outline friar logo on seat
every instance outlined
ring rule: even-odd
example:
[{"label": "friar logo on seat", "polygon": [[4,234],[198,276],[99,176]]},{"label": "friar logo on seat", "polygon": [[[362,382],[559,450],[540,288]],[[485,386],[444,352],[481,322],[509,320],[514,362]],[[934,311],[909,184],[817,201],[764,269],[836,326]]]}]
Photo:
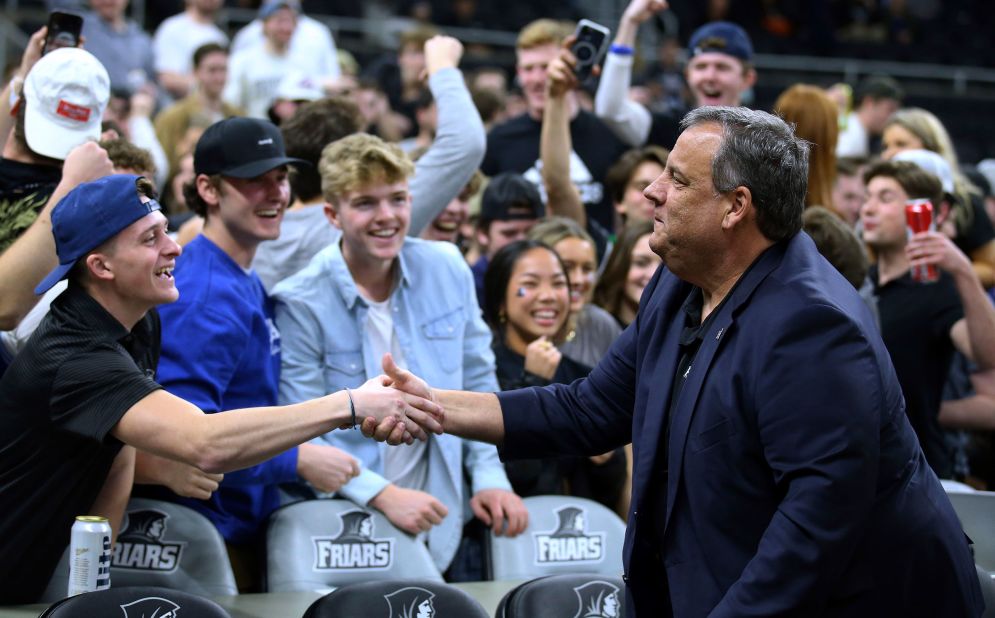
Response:
[{"label": "friar logo on seat", "polygon": [[589,582],[573,589],[578,599],[579,606],[575,618],[617,618],[622,615],[618,593],[620,589],[611,583],[599,580]]},{"label": "friar logo on seat", "polygon": [[314,545],[315,557],[313,569],[317,571],[345,569],[350,570],[382,570],[390,568],[392,564],[394,539],[374,539],[374,521],[371,514],[361,509],[338,514],[343,526],[336,537],[312,537]]},{"label": "friar logo on seat", "polygon": [[164,598],[158,597],[146,597],[124,605],[119,606],[124,613],[124,618],[179,618],[179,610],[182,608],[174,602]]},{"label": "friar logo on seat", "polygon": [[172,572],[179,566],[185,542],[168,542],[164,540],[169,515],[160,511],[148,509],[128,512],[126,523],[113,548],[111,563],[112,568],[141,571]]},{"label": "friar logo on seat", "polygon": [[389,618],[434,618],[436,614],[433,604],[434,593],[423,588],[411,586],[403,588],[384,596],[389,608]]},{"label": "friar logo on seat", "polygon": [[544,533],[534,533],[535,557],[536,564],[545,564],[587,562],[598,562],[603,559],[605,536],[603,532],[587,533],[587,514],[584,508],[573,506],[566,506],[557,510],[558,525],[555,531]]}]

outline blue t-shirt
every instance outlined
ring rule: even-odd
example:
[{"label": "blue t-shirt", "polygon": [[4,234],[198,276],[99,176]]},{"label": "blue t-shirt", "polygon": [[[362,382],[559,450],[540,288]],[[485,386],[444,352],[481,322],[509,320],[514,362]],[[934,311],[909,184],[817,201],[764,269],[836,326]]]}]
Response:
[{"label": "blue t-shirt", "polygon": [[[206,237],[199,236],[185,247],[173,273],[180,296],[178,302],[159,307],[162,326],[162,350],[157,380],[167,391],[196,405],[207,413],[250,407],[277,405],[280,360],[280,337],[274,323],[272,304],[255,272],[246,271]],[[176,501],[192,507],[211,519],[226,540],[238,543],[252,541],[266,517],[279,505],[277,483],[296,481],[297,452],[296,447],[258,465],[227,474],[217,491],[206,501],[173,497]]]}]

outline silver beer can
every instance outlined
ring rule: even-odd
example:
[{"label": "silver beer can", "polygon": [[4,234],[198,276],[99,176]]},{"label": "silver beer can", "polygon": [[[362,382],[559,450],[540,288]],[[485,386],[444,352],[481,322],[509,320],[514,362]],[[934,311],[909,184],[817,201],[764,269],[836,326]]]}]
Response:
[{"label": "silver beer can", "polygon": [[70,567],[68,596],[110,588],[111,528],[107,518],[98,516],[77,516],[72,528],[69,563]]}]

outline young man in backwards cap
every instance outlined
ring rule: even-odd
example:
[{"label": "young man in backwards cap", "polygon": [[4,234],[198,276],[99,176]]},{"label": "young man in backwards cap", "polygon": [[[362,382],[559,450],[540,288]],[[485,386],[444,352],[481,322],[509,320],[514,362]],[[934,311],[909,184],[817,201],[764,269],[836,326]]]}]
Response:
[{"label": "young man in backwards cap", "polygon": [[182,249],[166,235],[166,220],[147,180],[131,175],[113,175],[78,186],[53,211],[52,224],[60,263],[35,290],[39,295],[66,277],[70,287],[55,300],[35,335],[0,380],[0,548],[0,604],[33,602],[41,594],[69,541],[74,516],[85,514],[107,515],[116,532],[130,493],[136,448],[217,474],[259,463],[303,441],[337,427],[352,425],[354,407],[360,418],[398,416],[414,400],[372,382],[351,393],[342,392],[277,410],[270,408],[246,409],[219,415],[205,415],[200,408],[161,389],[155,380],[160,347],[160,326],[156,306],[179,298],[171,272]]},{"label": "young man in backwards cap", "polygon": [[[678,126],[682,114],[653,114],[640,104],[628,99],[637,32],[640,25],[667,8],[669,4],[662,0],[631,0],[624,12],[614,40],[607,55],[595,102],[595,112],[623,141],[634,147],[647,143],[672,148],[679,133]],[[717,21],[707,23],[695,30],[689,39],[685,77],[695,107],[716,105],[740,107],[744,94],[755,84],[757,75],[752,65],[753,47],[748,34],[739,25],[729,22]]]}]

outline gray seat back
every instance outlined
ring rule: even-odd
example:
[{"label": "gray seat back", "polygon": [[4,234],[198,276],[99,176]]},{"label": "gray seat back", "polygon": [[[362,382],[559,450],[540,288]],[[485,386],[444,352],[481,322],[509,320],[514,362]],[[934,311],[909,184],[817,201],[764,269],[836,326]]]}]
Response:
[{"label": "gray seat back", "polygon": [[[199,596],[222,596],[239,594],[223,538],[211,521],[199,513],[185,506],[163,501],[134,498],[129,503],[112,555],[111,581],[112,587],[131,586],[153,586],[185,591]],[[49,602],[63,598],[67,592],[69,569],[67,548],[41,600]]]},{"label": "gray seat back", "polygon": [[514,538],[495,536],[488,531],[491,550],[492,576],[496,580],[528,579],[547,575],[577,573],[594,573],[619,576],[622,571],[622,548],[625,532],[625,524],[614,512],[600,504],[587,499],[564,496],[535,496],[523,499],[529,513],[529,526],[523,533]]},{"label": "gray seat back", "polygon": [[972,493],[951,493],[947,494],[961,523],[964,531],[974,543],[974,558],[976,563],[990,573],[995,571],[995,492],[974,492]]},{"label": "gray seat back", "polygon": [[266,570],[267,590],[271,592],[302,591],[325,591],[348,584],[374,580],[421,579],[443,581],[425,545],[395,527],[375,509],[365,509],[348,500],[331,499],[303,501],[281,507],[270,516],[267,532]]},{"label": "gray seat back", "polygon": [[985,609],[980,618],[995,618],[995,581],[992,574],[991,574],[980,566],[976,564],[976,569],[982,592],[983,599],[985,604]]}]

